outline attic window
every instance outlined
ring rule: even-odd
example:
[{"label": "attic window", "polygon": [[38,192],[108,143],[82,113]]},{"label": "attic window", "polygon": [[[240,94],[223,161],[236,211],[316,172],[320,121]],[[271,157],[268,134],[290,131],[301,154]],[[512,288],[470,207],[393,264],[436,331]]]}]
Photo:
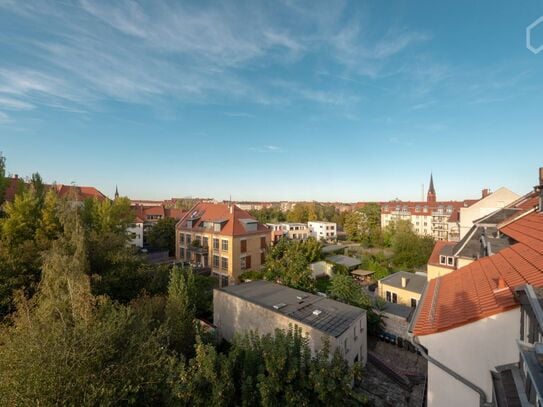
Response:
[{"label": "attic window", "polygon": [[448,257],[447,259],[448,265],[452,266],[453,264],[454,266],[454,258],[452,257]]},{"label": "attic window", "polygon": [[274,309],[278,310],[286,306],[288,304],[282,303],[278,303],[280,304],[273,305],[273,307]]},{"label": "attic window", "polygon": [[442,255],[440,257],[440,264],[446,265],[447,263],[447,261],[446,256]]}]

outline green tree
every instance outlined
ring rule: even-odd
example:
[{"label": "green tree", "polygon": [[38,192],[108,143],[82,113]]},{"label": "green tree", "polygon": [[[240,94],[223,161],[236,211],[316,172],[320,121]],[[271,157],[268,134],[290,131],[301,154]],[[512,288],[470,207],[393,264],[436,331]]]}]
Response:
[{"label": "green tree", "polygon": [[171,270],[170,282],[168,288],[168,297],[165,312],[170,341],[170,346],[177,354],[189,357],[194,354],[195,334],[195,309],[194,305],[195,299],[195,289],[194,276],[191,270],[184,272],[181,268],[175,267]]},{"label": "green tree", "polygon": [[332,278],[330,288],[329,290],[331,297],[339,301],[355,306],[364,308],[368,308],[371,302],[369,296],[363,292],[361,288],[350,275],[337,275]]},{"label": "green tree", "polygon": [[168,250],[171,257],[175,255],[175,227],[177,220],[173,218],[163,218],[158,221],[147,233],[147,241],[152,248],[158,250]]},{"label": "green tree", "polygon": [[423,237],[418,236],[413,230],[412,225],[409,221],[399,221],[394,223],[392,227],[394,231],[391,240],[394,253],[392,260],[397,267],[411,269],[425,265],[429,258],[433,249],[435,242],[432,237],[427,236]]},{"label": "green tree", "polygon": [[30,301],[20,297],[12,325],[0,330],[0,405],[105,405],[132,404],[148,405],[160,402],[168,390],[164,385],[177,369],[175,361],[165,351],[166,338],[163,331],[150,329],[150,322],[141,315],[136,315],[129,307],[114,305],[107,299],[94,297],[90,290],[84,233],[74,212],[63,218],[64,232],[44,257],[43,275],[39,290],[35,297]]}]

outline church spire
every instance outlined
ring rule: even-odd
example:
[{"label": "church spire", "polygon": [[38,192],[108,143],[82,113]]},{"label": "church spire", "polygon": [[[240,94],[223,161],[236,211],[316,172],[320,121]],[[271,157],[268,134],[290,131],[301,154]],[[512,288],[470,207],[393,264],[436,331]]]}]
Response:
[{"label": "church spire", "polygon": [[117,185],[116,184],[115,196],[114,194],[115,199],[119,198],[119,194]]},{"label": "church spire", "polygon": [[431,174],[429,188],[427,194],[427,202],[430,203],[436,203],[437,199],[435,190],[434,185],[433,178],[433,174]]}]

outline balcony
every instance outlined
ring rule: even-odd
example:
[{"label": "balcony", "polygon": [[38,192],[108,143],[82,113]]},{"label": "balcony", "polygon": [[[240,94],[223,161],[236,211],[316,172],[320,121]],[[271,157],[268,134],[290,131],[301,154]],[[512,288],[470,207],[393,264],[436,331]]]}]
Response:
[{"label": "balcony", "polygon": [[187,250],[194,253],[201,254],[208,254],[209,252],[209,248],[206,244],[206,246],[202,246],[199,241],[195,240],[188,246]]}]

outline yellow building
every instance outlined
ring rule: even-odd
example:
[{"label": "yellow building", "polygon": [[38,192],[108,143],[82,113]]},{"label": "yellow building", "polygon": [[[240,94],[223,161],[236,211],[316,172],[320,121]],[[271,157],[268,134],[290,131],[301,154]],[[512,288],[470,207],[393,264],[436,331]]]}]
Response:
[{"label": "yellow building", "polygon": [[388,302],[401,304],[415,308],[417,305],[426,286],[427,280],[426,275],[401,271],[392,274],[378,281],[377,295]]},{"label": "yellow building", "polygon": [[240,209],[236,206],[224,203],[199,203],[189,210],[183,218],[176,224],[176,258],[180,261],[186,261],[196,268],[210,269],[213,274],[220,277],[222,286],[239,283],[239,275],[249,270],[259,270],[265,259],[265,252],[271,240],[271,231],[265,226],[261,224],[247,212]]}]

